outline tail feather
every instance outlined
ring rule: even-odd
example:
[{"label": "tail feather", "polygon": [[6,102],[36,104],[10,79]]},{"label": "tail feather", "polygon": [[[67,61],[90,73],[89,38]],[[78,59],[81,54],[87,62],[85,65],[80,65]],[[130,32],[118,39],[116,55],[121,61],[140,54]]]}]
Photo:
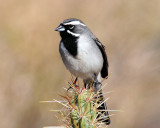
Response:
[{"label": "tail feather", "polygon": [[[107,125],[109,125],[111,121],[110,120],[109,114],[107,110],[106,112],[107,108],[106,102],[104,102],[104,97],[102,93],[102,89],[99,93],[97,99],[98,97],[98,99],[97,103],[100,104],[102,104],[96,109],[98,110],[102,110],[98,112],[98,117],[97,115],[98,121],[100,121],[101,123],[101,121],[105,123]],[[106,111],[103,111],[104,110]]]},{"label": "tail feather", "polygon": [[[111,121],[110,120],[109,114],[107,110],[106,112],[107,108],[106,102],[104,102],[105,99],[104,98],[101,87],[102,87],[102,85],[99,81],[98,83],[95,83],[95,89],[98,94],[99,95],[95,98],[98,98],[97,102],[100,106],[96,109],[98,110],[102,110],[100,111],[98,111],[98,116],[97,117],[98,121],[100,121],[101,123],[101,121],[105,123],[107,125],[109,125]],[[103,111],[104,110],[106,111]]]}]

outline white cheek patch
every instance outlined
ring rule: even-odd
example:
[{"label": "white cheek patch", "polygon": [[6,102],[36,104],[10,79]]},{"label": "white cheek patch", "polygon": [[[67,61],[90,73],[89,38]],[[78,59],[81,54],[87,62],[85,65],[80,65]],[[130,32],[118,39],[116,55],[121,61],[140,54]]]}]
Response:
[{"label": "white cheek patch", "polygon": [[70,21],[72,22],[64,23],[64,25],[78,25],[87,26],[79,21]]},{"label": "white cheek patch", "polygon": [[67,30],[67,34],[68,33],[76,37],[79,37],[81,35],[79,34],[74,33],[69,30]]}]

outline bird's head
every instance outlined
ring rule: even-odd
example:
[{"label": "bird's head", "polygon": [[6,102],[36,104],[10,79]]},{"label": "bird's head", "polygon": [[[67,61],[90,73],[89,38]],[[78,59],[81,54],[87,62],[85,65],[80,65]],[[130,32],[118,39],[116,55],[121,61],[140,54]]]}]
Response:
[{"label": "bird's head", "polygon": [[87,27],[81,20],[73,18],[69,18],[71,19],[67,19],[65,20],[61,23],[60,24],[56,29],[56,31],[59,31],[62,38],[63,38],[64,35],[66,37],[67,36],[71,37],[69,36],[74,37],[78,37],[84,33],[88,28]]}]

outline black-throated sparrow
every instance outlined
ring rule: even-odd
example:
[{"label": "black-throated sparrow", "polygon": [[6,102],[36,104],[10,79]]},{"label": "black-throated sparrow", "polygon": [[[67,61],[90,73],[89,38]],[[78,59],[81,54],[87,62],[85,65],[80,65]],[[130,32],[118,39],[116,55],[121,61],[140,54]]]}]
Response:
[{"label": "black-throated sparrow", "polygon": [[[96,37],[83,22],[77,19],[73,18],[65,20],[56,28],[56,31],[59,31],[62,39],[59,46],[59,49],[63,62],[68,70],[74,75],[77,77],[81,77],[84,81],[84,83],[87,83],[93,80],[98,83],[100,83],[100,79],[101,75],[104,78],[108,76],[108,62],[107,57],[104,46],[101,43]],[[102,111],[103,115],[101,119],[104,123],[105,122],[107,125],[110,124],[110,119],[108,113],[108,111]],[[104,101],[98,109],[103,110],[107,110],[107,107],[105,102]],[[101,88],[101,84],[95,84],[96,86],[96,90],[97,92]],[[102,103],[104,99],[103,95],[101,95]],[[102,94],[102,90],[101,93]]]}]

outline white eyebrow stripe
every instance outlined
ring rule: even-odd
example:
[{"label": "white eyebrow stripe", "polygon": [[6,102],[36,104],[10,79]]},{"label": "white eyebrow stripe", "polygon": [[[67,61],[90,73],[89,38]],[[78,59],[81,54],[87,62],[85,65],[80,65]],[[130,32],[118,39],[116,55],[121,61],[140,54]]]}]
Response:
[{"label": "white eyebrow stripe", "polygon": [[72,22],[64,23],[64,25],[78,25],[87,26],[79,21],[70,21]]},{"label": "white eyebrow stripe", "polygon": [[77,34],[72,32],[68,30],[67,31],[68,33],[76,37],[79,37],[80,35],[81,34]]}]

